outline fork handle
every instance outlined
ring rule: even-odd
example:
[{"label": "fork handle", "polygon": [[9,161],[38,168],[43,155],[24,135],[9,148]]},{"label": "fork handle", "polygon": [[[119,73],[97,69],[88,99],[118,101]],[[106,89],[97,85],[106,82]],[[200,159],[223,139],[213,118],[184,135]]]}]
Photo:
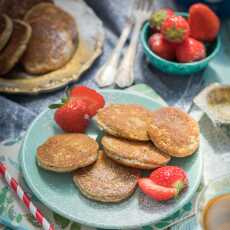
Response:
[{"label": "fork handle", "polygon": [[115,48],[114,47],[114,51],[112,53],[111,58],[109,62],[112,63],[110,62],[115,62],[115,65],[118,66],[118,62],[121,54],[121,52],[125,44],[125,42],[126,42],[131,31],[132,25],[131,19],[130,21],[129,19],[125,26],[119,39]]},{"label": "fork handle", "polygon": [[127,51],[126,57],[124,57],[124,60],[129,60],[129,64],[132,65],[134,64],[135,56],[136,52],[139,39],[139,32],[142,26],[142,23],[141,22],[137,22],[134,28],[133,32],[133,36],[132,36],[130,44]]},{"label": "fork handle", "polygon": [[134,66],[135,59],[136,53],[139,37],[139,32],[142,26],[142,22],[136,22],[135,26],[134,27],[133,33],[130,44],[118,69],[116,76],[116,80],[115,80],[117,85],[122,88],[127,87],[133,84],[134,80],[133,68]]},{"label": "fork handle", "polygon": [[115,76],[117,71],[119,60],[121,54],[122,48],[123,48],[128,37],[131,31],[132,27],[132,21],[130,20],[128,20],[117,43],[117,44],[112,53],[108,61],[100,68],[95,77],[95,80],[99,87],[105,87],[113,84],[115,79]]}]

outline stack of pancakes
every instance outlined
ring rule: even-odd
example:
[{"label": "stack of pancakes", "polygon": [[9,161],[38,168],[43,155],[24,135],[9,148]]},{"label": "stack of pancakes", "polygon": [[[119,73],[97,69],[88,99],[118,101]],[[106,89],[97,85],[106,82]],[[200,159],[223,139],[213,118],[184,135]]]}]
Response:
[{"label": "stack of pancakes", "polygon": [[98,111],[95,118],[99,127],[103,128],[104,134],[101,141],[104,150],[100,150],[96,141],[83,134],[65,134],[57,135],[48,139],[45,143],[38,148],[37,155],[38,165],[46,169],[57,172],[63,172],[74,171],[73,179],[76,185],[85,196],[91,199],[104,202],[117,202],[125,199],[131,195],[135,190],[138,178],[141,170],[148,170],[157,168],[167,164],[172,157],[186,157],[194,153],[197,149],[199,145],[199,125],[188,114],[176,108],[170,107],[165,107],[155,111],[151,111],[139,105],[129,104],[112,104]]},{"label": "stack of pancakes", "polygon": [[153,169],[162,166],[166,164],[170,161],[170,156],[155,147],[150,141],[148,134],[148,129],[152,119],[152,112],[141,106],[129,104],[130,105],[114,104],[116,105],[111,105],[99,111],[96,117],[96,120],[99,126],[105,131],[106,135],[102,139],[102,144],[105,152],[107,156],[119,163],[131,167],[142,169]]},{"label": "stack of pancakes", "polygon": [[22,65],[26,72],[37,75],[38,74],[43,74],[63,67],[72,57],[77,47],[77,37],[78,37],[76,24],[74,18],[69,14],[55,5],[52,0],[2,0],[0,3],[0,75],[7,77],[7,73],[13,69],[19,62]]},{"label": "stack of pancakes", "polygon": [[165,107],[155,111],[151,111],[139,105],[131,105],[115,104],[102,109],[97,113],[96,120],[99,126],[104,130],[106,134],[102,139],[102,144],[107,155],[111,158],[125,165],[132,167],[146,169],[152,169],[168,163],[171,157],[187,157],[195,152],[199,145],[199,127],[196,121],[194,120],[186,113],[177,108],[169,107]]}]

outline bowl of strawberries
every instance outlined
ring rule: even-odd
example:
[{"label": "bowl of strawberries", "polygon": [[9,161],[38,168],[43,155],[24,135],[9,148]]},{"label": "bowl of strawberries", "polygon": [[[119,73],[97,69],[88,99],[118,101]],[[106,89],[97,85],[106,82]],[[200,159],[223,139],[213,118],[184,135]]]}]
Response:
[{"label": "bowl of strawberries", "polygon": [[146,56],[150,63],[162,71],[170,74],[181,75],[186,75],[198,72],[207,67],[210,60],[214,58],[220,49],[221,42],[218,35],[220,28],[220,20],[212,10],[207,5],[200,3],[198,3],[191,6],[188,13],[181,13],[175,12],[171,9],[164,8],[153,12],[149,20],[144,25],[141,32],[141,42]]}]

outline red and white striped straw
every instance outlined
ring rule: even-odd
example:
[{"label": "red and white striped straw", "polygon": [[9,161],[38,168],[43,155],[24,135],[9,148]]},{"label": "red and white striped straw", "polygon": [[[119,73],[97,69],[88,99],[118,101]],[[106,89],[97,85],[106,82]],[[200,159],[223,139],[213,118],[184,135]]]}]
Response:
[{"label": "red and white striped straw", "polygon": [[22,189],[15,179],[12,177],[10,175],[4,164],[1,161],[0,163],[0,174],[3,175],[6,181],[10,188],[14,189],[13,190],[17,195],[22,202],[23,200],[24,205],[27,207],[30,212],[34,217],[42,226],[44,230],[54,230],[54,227],[48,222],[39,209],[35,207],[35,206],[29,198],[28,196]]}]

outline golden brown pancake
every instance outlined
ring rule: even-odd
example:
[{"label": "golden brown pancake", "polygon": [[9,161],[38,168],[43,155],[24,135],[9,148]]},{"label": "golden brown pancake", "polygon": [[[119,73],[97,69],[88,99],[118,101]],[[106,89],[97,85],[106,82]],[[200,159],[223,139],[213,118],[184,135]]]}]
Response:
[{"label": "golden brown pancake", "polygon": [[31,36],[31,26],[26,23],[20,20],[13,20],[13,31],[9,41],[4,49],[0,54],[0,75],[3,75],[7,73],[14,67],[21,57],[25,51],[26,49]]},{"label": "golden brown pancake", "polygon": [[177,108],[171,107],[165,107],[153,112],[152,118],[152,122],[148,130],[149,135],[154,144],[161,150],[166,153],[172,156],[179,157],[185,157],[190,155],[194,153],[197,149],[199,145],[199,126],[197,122],[191,117],[188,114]]},{"label": "golden brown pancake", "polygon": [[100,110],[99,110],[96,116],[96,120],[99,126],[106,132],[114,136],[122,137],[127,139],[143,141],[148,141],[149,137],[147,131],[149,123],[151,119],[151,112],[143,107],[139,105],[131,104],[112,104]]},{"label": "golden brown pancake", "polygon": [[98,156],[98,145],[95,140],[83,134],[71,134],[60,134],[49,138],[45,143],[38,147],[37,152],[37,162],[39,166],[43,168],[51,171],[60,172],[69,172],[77,169],[83,167],[87,166],[95,162]]},{"label": "golden brown pancake", "polygon": [[85,168],[80,169],[75,172],[73,179],[76,185],[82,193],[87,197],[93,200],[104,202],[118,202],[123,200],[129,197],[135,190],[137,182],[137,179],[139,175],[139,171],[135,169],[131,169],[120,165],[106,157],[103,151],[99,151],[99,155],[98,159],[95,164],[92,165]]},{"label": "golden brown pancake", "polygon": [[158,149],[150,142],[132,141],[107,135],[102,138],[102,144],[106,155],[120,164],[125,165],[131,167],[142,169],[153,169],[165,165],[170,161],[171,157]]},{"label": "golden brown pancake", "polygon": [[24,19],[23,18],[25,14],[25,13],[35,5],[44,2],[53,3],[53,0],[1,0],[0,3],[0,14],[6,14],[12,18]]},{"label": "golden brown pancake", "polygon": [[0,15],[0,51],[4,48],[9,40],[11,35],[13,31],[13,23],[12,21],[7,15],[3,14],[4,15]]},{"label": "golden brown pancake", "polygon": [[40,20],[35,20],[30,23],[32,30],[32,36],[22,60],[22,63],[26,71],[32,74],[43,74],[48,72],[53,71],[62,67],[71,59],[75,51],[76,45],[73,41],[71,33],[67,30],[58,24],[59,20],[52,20],[45,18],[40,18]]},{"label": "golden brown pancake", "polygon": [[62,28],[70,32],[72,35],[73,42],[76,43],[78,39],[77,28],[76,30],[77,26],[75,20],[71,15],[59,7],[49,3],[43,3],[36,5],[28,11],[24,18],[24,20],[30,23],[34,21],[39,20],[42,18],[47,19],[51,21],[54,21],[58,28]]}]

